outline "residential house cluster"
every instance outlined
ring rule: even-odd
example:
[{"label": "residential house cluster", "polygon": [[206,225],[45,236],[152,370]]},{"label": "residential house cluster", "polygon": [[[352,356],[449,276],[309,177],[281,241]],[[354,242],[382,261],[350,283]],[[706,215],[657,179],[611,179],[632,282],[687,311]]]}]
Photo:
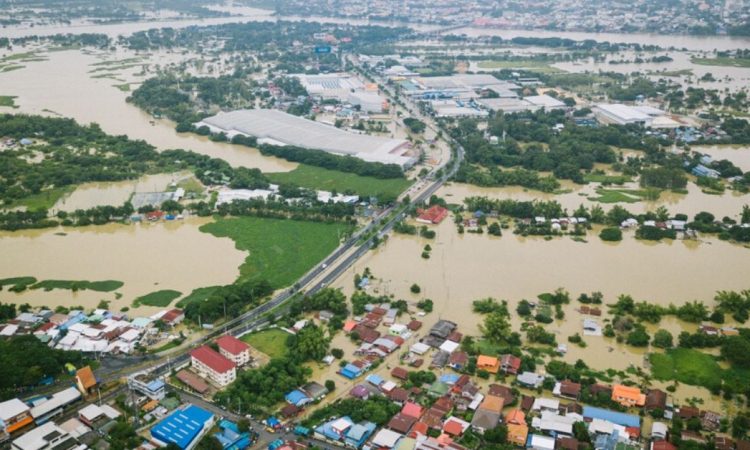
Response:
[{"label": "residential house cluster", "polygon": [[24,334],[32,334],[50,346],[61,350],[94,353],[129,354],[133,352],[138,344],[144,345],[150,342],[160,332],[152,325],[158,320],[171,327],[178,325],[184,318],[184,312],[177,308],[161,311],[149,317],[140,317],[130,320],[126,314],[112,312],[105,309],[97,309],[89,314],[79,310],[75,310],[68,313],[58,313],[44,309],[34,312],[23,312],[14,319],[0,326],[0,336],[10,336]]}]

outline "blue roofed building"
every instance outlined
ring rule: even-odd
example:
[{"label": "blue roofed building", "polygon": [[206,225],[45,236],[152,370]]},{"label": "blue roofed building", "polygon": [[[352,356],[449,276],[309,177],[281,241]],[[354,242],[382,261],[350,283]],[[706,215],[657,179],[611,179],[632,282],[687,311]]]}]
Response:
[{"label": "blue roofed building", "polygon": [[719,178],[721,173],[716,170],[707,167],[701,164],[699,164],[693,168],[691,172],[694,175],[700,177]]},{"label": "blue roofed building", "polygon": [[459,375],[455,374],[445,374],[440,376],[439,380],[443,383],[450,385],[454,385],[458,380],[459,379]]},{"label": "blue roofed building", "polygon": [[221,431],[216,433],[213,436],[221,443],[224,450],[243,450],[249,447],[252,443],[251,437],[249,433],[240,433],[237,425],[233,422],[224,419],[219,422],[218,426]]},{"label": "blue roofed building", "polygon": [[299,407],[312,402],[312,399],[299,389],[296,389],[286,394],[285,399],[287,402],[296,406]]},{"label": "blue roofed building", "polygon": [[66,330],[70,328],[70,327],[87,319],[87,316],[81,311],[71,311],[69,314],[68,320],[58,327],[62,330]]},{"label": "blue roofed building", "polygon": [[177,410],[155,425],[151,430],[151,434],[152,438],[165,446],[171,443],[176,444],[180,449],[189,450],[196,446],[201,437],[210,429],[214,422],[214,416],[213,414],[194,405],[188,405],[187,407]]},{"label": "blue roofed building", "polygon": [[350,363],[340,370],[339,374],[343,376],[348,379],[354,379],[362,375],[363,369],[353,364]]},{"label": "blue roofed building", "polygon": [[628,427],[640,427],[640,420],[639,416],[590,406],[583,406],[583,417],[590,419],[598,419],[608,421],[621,426]]},{"label": "blue roofed building", "polygon": [[366,381],[367,381],[375,386],[380,386],[385,380],[380,376],[376,374],[371,374],[366,377]]},{"label": "blue roofed building", "polygon": [[315,434],[319,435],[326,439],[337,441],[341,440],[345,437],[347,432],[354,424],[352,420],[347,415],[324,423],[315,428]]},{"label": "blue roofed building", "polygon": [[346,432],[344,440],[345,445],[358,449],[362,447],[369,437],[373,434],[377,427],[375,423],[369,422],[362,422],[362,423],[351,426]]}]

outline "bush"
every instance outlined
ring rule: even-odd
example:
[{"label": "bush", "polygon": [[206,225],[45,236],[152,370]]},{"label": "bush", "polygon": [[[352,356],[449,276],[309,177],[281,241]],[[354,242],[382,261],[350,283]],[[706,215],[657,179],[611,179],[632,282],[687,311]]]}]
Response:
[{"label": "bush", "polygon": [[607,241],[614,242],[622,240],[622,232],[619,228],[613,227],[604,228],[600,233],[599,236],[603,241]]},{"label": "bush", "polygon": [[660,329],[655,333],[652,344],[656,347],[665,349],[673,347],[673,338],[672,334],[668,331],[663,329]]}]

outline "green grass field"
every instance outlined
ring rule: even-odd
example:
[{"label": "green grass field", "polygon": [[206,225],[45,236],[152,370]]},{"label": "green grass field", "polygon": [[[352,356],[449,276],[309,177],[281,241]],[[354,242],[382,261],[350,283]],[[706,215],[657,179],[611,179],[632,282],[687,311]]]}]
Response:
[{"label": "green grass field", "polygon": [[278,358],[286,356],[288,349],[286,345],[286,341],[289,335],[287,332],[277,329],[268,329],[259,332],[245,335],[240,339],[271,358]]},{"label": "green grass field", "polygon": [[551,66],[547,62],[528,60],[486,60],[478,63],[478,66],[483,69],[519,69],[543,73],[560,73],[564,71]]},{"label": "green grass field", "polygon": [[160,290],[136,298],[133,302],[133,307],[137,307],[141,305],[160,307],[164,307],[169,306],[172,301],[180,297],[183,293],[173,290]]},{"label": "green grass field", "polygon": [[372,196],[388,198],[395,198],[407,188],[412,183],[404,178],[396,179],[381,179],[332,170],[302,164],[290,172],[278,173],[266,173],[271,182],[292,184],[306,188],[331,191],[335,190],[340,193],[351,192],[367,197]]},{"label": "green grass field", "polygon": [[14,277],[10,278],[0,279],[0,289],[4,289],[4,288],[9,285],[11,290],[18,289],[22,290],[33,284],[37,282],[37,280],[35,277],[25,276],[23,277]]},{"label": "green grass field", "polygon": [[336,248],[339,244],[341,237],[352,229],[349,225],[337,223],[329,224],[325,223],[251,217],[240,217],[236,218],[220,218],[215,222],[209,223],[200,227],[201,231],[209,233],[217,237],[228,237],[234,241],[237,249],[250,252],[240,268],[239,281],[266,279],[275,288],[280,288],[291,284]]},{"label": "green grass field", "polygon": [[177,307],[182,308],[186,307],[190,303],[198,301],[202,301],[210,296],[220,286],[211,286],[207,287],[195,288],[192,292],[179,300],[176,305]]},{"label": "green grass field", "polygon": [[649,356],[652,374],[656,379],[669,381],[674,380],[688,384],[702,386],[709,388],[721,385],[724,370],[718,364],[712,356],[693,349],[679,348],[673,348],[664,353],[654,353]]},{"label": "green grass field", "polygon": [[22,198],[13,202],[12,207],[18,207],[22,206],[27,208],[27,210],[32,211],[42,209],[50,209],[62,197],[74,191],[77,186],[64,186],[66,187],[55,188],[43,191],[38,194],[36,194]]},{"label": "green grass field", "polygon": [[100,292],[111,292],[116,290],[123,286],[124,282],[113,280],[94,281],[78,280],[43,280],[31,286],[31,289],[41,289],[48,291],[55,289],[82,290],[90,290]]},{"label": "green grass field", "polygon": [[17,96],[1,95],[0,96],[0,107],[3,107],[18,108],[14,101]]},{"label": "green grass field", "polygon": [[717,57],[715,58],[691,58],[691,63],[700,65],[717,66],[743,67],[745,68],[750,67],[750,59],[744,58]]}]

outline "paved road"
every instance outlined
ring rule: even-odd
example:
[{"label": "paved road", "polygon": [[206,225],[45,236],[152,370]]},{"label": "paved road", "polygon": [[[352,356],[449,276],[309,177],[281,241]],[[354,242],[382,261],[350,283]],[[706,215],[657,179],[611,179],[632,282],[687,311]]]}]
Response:
[{"label": "paved road", "polygon": [[[225,323],[220,327],[203,336],[179,354],[160,358],[157,363],[148,370],[156,376],[167,375],[173,368],[187,363],[189,359],[189,350],[224,333],[239,335],[266,325],[268,321],[265,315],[276,308],[280,313],[289,306],[288,300],[317,278],[316,284],[307,289],[306,294],[314,294],[334,281],[360,258],[370,250],[375,241],[391,231],[395,224],[404,219],[404,212],[388,217],[399,207],[418,205],[429,199],[457,171],[464,156],[464,149],[447,135],[443,137],[455,150],[453,157],[440,167],[433,169],[427,178],[433,180],[438,169],[448,167],[441,176],[422,189],[407,205],[399,204],[386,208],[366,226],[350,237],[332,253],[297,281],[294,286],[281,292],[265,303]],[[136,361],[126,361],[128,369],[114,361],[105,363],[97,373],[101,381],[107,381],[143,370],[143,367],[128,366]],[[237,420],[239,416],[199,397],[179,391],[181,397],[222,416]],[[266,432],[261,424],[254,422],[254,429],[260,433],[260,442],[267,442],[287,436],[282,434],[273,434]],[[407,99],[415,115],[425,122],[433,131],[438,132],[439,128],[432,118],[423,115],[411,100]],[[310,440],[323,448],[333,448],[331,444]],[[107,395],[106,399],[113,397],[122,390],[120,389]],[[364,242],[360,242],[364,236],[369,236]],[[379,233],[371,233],[377,229]]]}]

